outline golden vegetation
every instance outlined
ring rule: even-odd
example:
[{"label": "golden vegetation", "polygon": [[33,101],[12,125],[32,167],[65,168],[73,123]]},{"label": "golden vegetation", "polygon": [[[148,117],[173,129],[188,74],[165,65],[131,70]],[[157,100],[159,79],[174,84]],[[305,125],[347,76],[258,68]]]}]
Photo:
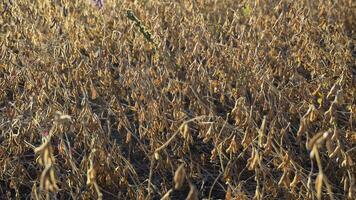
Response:
[{"label": "golden vegetation", "polygon": [[355,2],[351,0],[332,1],[292,0],[255,1],[215,0],[144,1],[108,0],[98,7],[83,0],[74,1],[68,0],[19,1],[3,0],[0,4],[0,185],[0,197],[7,199],[45,198],[74,199],[203,199],[355,199],[356,119],[356,32]]}]

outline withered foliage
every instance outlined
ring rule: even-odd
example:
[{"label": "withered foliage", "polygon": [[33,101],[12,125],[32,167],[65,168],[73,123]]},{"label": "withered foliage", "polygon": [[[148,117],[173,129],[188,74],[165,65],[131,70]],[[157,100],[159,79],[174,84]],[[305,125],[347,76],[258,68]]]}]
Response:
[{"label": "withered foliage", "polygon": [[325,1],[303,0],[242,1],[234,0],[181,0],[169,1],[147,0],[96,1],[48,0],[1,0],[0,8],[0,197],[6,199],[45,199],[203,199],[355,199],[356,124],[356,5],[354,0]]}]

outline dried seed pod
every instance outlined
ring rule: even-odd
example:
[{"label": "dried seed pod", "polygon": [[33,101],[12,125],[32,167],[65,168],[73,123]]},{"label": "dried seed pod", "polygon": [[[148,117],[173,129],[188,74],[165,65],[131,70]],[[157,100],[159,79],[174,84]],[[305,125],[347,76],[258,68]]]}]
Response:
[{"label": "dried seed pod", "polygon": [[183,135],[184,139],[188,139],[189,137],[189,127],[187,123],[183,123],[185,124],[181,127],[181,134]]},{"label": "dried seed pod", "polygon": [[300,121],[300,125],[297,133],[297,138],[300,138],[302,133],[304,133],[307,129],[307,122],[306,118],[303,117]]},{"label": "dried seed pod", "polygon": [[348,191],[347,190],[349,186],[349,180],[347,176],[343,176],[341,180],[341,183],[343,183],[343,187],[344,191]]},{"label": "dried seed pod", "polygon": [[309,122],[313,122],[317,120],[317,111],[314,105],[311,105],[311,111],[308,117],[309,117]]},{"label": "dried seed pod", "polygon": [[58,188],[56,179],[54,169],[52,165],[47,165],[41,174],[40,181],[40,187],[42,190],[54,192],[58,191],[59,188]]},{"label": "dried seed pod", "polygon": [[210,160],[212,161],[216,159],[218,154],[218,150],[219,149],[215,148],[211,151],[211,155]]},{"label": "dried seed pod", "polygon": [[245,148],[251,143],[252,139],[251,132],[250,134],[250,129],[248,126],[245,132],[244,136],[241,143],[244,148]]},{"label": "dried seed pod", "polygon": [[62,112],[58,111],[56,111],[55,114],[55,122],[57,122],[59,124],[67,124],[71,122],[72,122],[72,120],[71,116],[63,114]]},{"label": "dried seed pod", "polygon": [[250,158],[249,158],[247,162],[248,168],[248,170],[255,170],[256,166],[257,163],[258,165],[260,161],[259,157],[259,154],[255,148],[253,148],[252,154]]},{"label": "dried seed pod", "polygon": [[347,191],[348,191],[348,193],[347,197],[350,199],[355,199],[355,182],[354,184],[355,181],[352,182],[354,183],[350,184],[350,185]]},{"label": "dried seed pod", "polygon": [[158,160],[160,159],[160,154],[157,152],[155,152],[154,155],[155,159]]},{"label": "dried seed pod", "polygon": [[40,165],[44,166],[51,165],[54,163],[54,159],[52,147],[50,144],[50,139],[44,139],[44,143],[39,147],[35,148],[34,152],[37,154],[39,154],[38,158],[36,160]]},{"label": "dried seed pod", "polygon": [[94,184],[96,176],[96,171],[93,166],[93,162],[94,161],[90,160],[90,167],[87,171],[87,185],[91,185]]},{"label": "dried seed pod", "polygon": [[191,183],[190,184],[190,190],[186,199],[187,200],[199,200],[198,195],[199,197],[198,191],[196,187],[196,186]]},{"label": "dried seed pod", "polygon": [[307,185],[308,191],[312,191],[312,179],[310,175],[309,174],[307,181]]},{"label": "dried seed pod", "polygon": [[225,200],[232,200],[233,199],[232,196],[232,191],[230,186],[229,185],[225,196]]},{"label": "dried seed pod", "polygon": [[324,176],[323,173],[319,172],[319,173],[316,179],[315,184],[315,189],[317,193],[317,198],[320,200],[321,198],[322,191],[323,181]]},{"label": "dried seed pod", "polygon": [[235,135],[234,135],[231,141],[229,146],[226,151],[228,153],[230,153],[235,154],[237,151],[237,143],[235,137]]},{"label": "dried seed pod", "polygon": [[254,199],[258,200],[262,199],[262,194],[260,190],[261,190],[259,185],[257,185],[255,192],[255,194],[253,198]]},{"label": "dried seed pod", "polygon": [[258,144],[260,148],[261,147],[263,146],[263,145],[266,132],[266,116],[264,116],[263,119],[261,126],[258,132],[259,132]]},{"label": "dried seed pod", "polygon": [[92,84],[94,83],[91,83],[90,88],[91,96],[90,96],[92,100],[98,99],[96,98],[98,97],[97,90],[94,88],[96,87]]},{"label": "dried seed pod", "polygon": [[171,200],[170,195],[173,190],[171,189],[166,193],[164,194],[160,200],[170,200],[170,198]]},{"label": "dried seed pod", "polygon": [[301,178],[298,171],[297,172],[296,170],[295,175],[291,183],[290,182],[290,186],[291,188],[295,188],[299,182],[300,182]]},{"label": "dried seed pod", "polygon": [[264,153],[267,155],[272,152],[272,142],[275,135],[274,133],[274,129],[272,129],[269,133],[267,137],[267,141],[266,142],[263,146],[265,149]]},{"label": "dried seed pod", "polygon": [[290,158],[288,153],[287,153],[283,156],[283,160],[282,163],[276,168],[279,169],[284,169],[289,166],[290,162]]},{"label": "dried seed pod", "polygon": [[184,164],[181,164],[176,171],[174,177],[175,189],[180,189],[183,185],[186,175]]},{"label": "dried seed pod", "polygon": [[311,150],[315,144],[316,145],[317,145],[322,141],[327,138],[330,134],[330,132],[328,131],[324,132],[320,132],[315,135],[315,137],[314,135],[312,139],[310,139],[309,143],[307,145],[307,149]]},{"label": "dried seed pod", "polygon": [[232,167],[232,163],[233,162],[229,161],[226,166],[223,174],[223,180],[228,183],[229,182],[231,181],[231,175]]},{"label": "dried seed pod", "polygon": [[130,143],[132,139],[132,134],[129,130],[126,135],[126,138],[125,143]]},{"label": "dried seed pod", "polygon": [[333,158],[340,153],[341,145],[340,147],[339,141],[336,147],[333,152],[329,154],[329,158]]},{"label": "dried seed pod", "polygon": [[209,141],[211,138],[212,133],[213,125],[211,125],[208,130],[204,137],[203,142],[205,143],[209,142]]}]

